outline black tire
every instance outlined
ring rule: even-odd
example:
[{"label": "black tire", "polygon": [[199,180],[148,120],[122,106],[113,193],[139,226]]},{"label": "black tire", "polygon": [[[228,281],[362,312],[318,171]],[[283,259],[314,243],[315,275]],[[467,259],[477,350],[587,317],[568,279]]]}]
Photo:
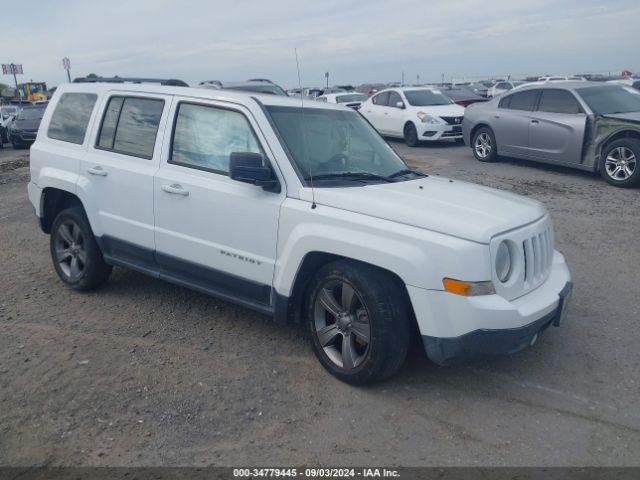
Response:
[{"label": "black tire", "polygon": [[75,290],[86,291],[94,289],[106,282],[112,270],[111,266],[105,263],[102,253],[96,241],[83,209],[79,207],[73,207],[61,211],[54,220],[51,230],[50,241],[50,249],[54,268],[61,280]]},{"label": "black tire", "polygon": [[406,143],[409,147],[416,147],[419,145],[419,141],[417,131],[415,125],[410,122],[405,125],[404,130],[404,139]]},{"label": "black tire", "polygon": [[[339,379],[350,384],[364,384],[382,380],[396,373],[405,361],[409,345],[410,333],[410,319],[406,296],[397,282],[391,275],[372,266],[351,261],[336,261],[321,267],[307,287],[303,311],[314,352],[326,370]],[[350,305],[355,309],[344,308],[343,312],[353,311],[353,315],[334,316],[322,305],[327,291],[335,301],[340,296],[339,305],[344,305],[344,288],[353,288]],[[352,362],[345,361],[344,346],[348,335]],[[362,333],[365,324],[369,340],[365,347],[358,332]],[[328,333],[323,344],[320,339],[324,332]]]},{"label": "black tire", "polygon": [[640,140],[629,138],[614,141],[605,146],[602,151],[600,167],[600,172],[603,178],[610,184],[619,187],[632,187],[640,184]]},{"label": "black tire", "polygon": [[[485,162],[494,162],[498,160],[497,150],[497,146],[494,134],[491,128],[482,126],[475,131],[472,139],[471,146],[474,156],[478,161]],[[483,148],[478,145],[485,145]]]},{"label": "black tire", "polygon": [[18,143],[13,143],[12,141],[12,148],[16,150],[25,149],[24,144]]}]

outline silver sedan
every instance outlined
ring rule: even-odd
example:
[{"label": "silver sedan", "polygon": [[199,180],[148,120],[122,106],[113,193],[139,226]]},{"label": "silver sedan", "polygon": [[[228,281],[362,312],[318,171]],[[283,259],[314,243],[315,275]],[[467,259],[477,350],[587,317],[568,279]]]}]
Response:
[{"label": "silver sedan", "polygon": [[538,82],[520,87],[487,102],[470,105],[466,110],[462,129],[465,143],[471,147],[477,160],[485,162],[498,160],[500,155],[556,164],[601,173],[604,179],[615,186],[628,187],[640,184],[640,92],[629,87],[595,82],[569,81],[565,82]]}]

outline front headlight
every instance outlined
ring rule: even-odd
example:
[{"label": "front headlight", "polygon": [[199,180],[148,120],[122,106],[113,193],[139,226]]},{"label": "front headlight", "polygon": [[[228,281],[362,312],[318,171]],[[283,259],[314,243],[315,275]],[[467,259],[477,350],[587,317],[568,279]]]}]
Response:
[{"label": "front headlight", "polygon": [[440,124],[444,122],[440,119],[440,118],[425,112],[420,111],[417,113],[417,117],[422,121],[420,122],[431,124]]},{"label": "front headlight", "polygon": [[495,270],[499,281],[503,283],[507,282],[510,276],[511,271],[512,267],[511,250],[506,242],[502,241],[498,247],[496,254],[495,261]]}]

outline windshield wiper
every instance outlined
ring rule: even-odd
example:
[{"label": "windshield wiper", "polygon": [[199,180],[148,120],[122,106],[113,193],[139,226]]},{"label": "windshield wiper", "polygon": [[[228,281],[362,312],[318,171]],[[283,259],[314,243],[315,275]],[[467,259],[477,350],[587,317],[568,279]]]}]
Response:
[{"label": "windshield wiper", "polygon": [[415,176],[423,177],[427,176],[426,174],[408,169],[402,169],[392,174],[385,178],[391,179],[405,175],[412,174],[417,175]]},{"label": "windshield wiper", "polygon": [[380,180],[386,182],[392,182],[392,180],[388,177],[367,172],[334,172],[330,173],[317,174],[312,176],[305,177],[305,180],[312,180],[335,179],[339,179],[343,178],[345,179],[364,180],[369,179]]}]

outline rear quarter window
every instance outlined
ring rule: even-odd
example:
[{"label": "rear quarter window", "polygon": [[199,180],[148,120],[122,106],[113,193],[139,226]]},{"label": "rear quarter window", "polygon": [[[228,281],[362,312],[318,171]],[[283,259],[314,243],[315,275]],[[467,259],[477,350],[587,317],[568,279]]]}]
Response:
[{"label": "rear quarter window", "polygon": [[59,99],[51,118],[47,132],[47,136],[53,139],[76,144],[83,144],[91,115],[97,99],[97,95],[89,93],[64,93]]}]

